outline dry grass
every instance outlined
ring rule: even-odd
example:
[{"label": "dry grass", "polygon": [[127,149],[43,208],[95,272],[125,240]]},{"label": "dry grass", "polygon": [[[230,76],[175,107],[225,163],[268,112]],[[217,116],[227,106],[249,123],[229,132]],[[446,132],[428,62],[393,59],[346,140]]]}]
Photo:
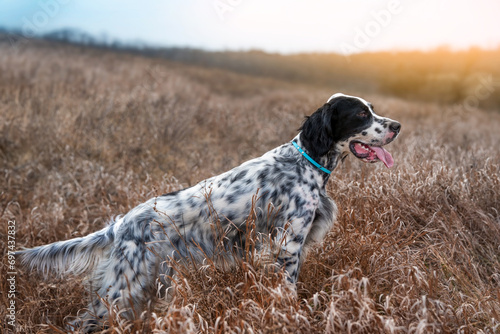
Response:
[{"label": "dry grass", "polygon": [[[500,114],[466,110],[462,107],[409,102],[375,95],[363,95],[377,106],[378,112],[403,122],[403,133],[391,147],[397,165],[390,171],[379,165],[365,165],[350,158],[335,171],[328,189],[340,208],[339,221],[323,243],[311,251],[301,273],[296,294],[284,284],[281,275],[264,273],[250,260],[224,271],[208,263],[197,270],[180,269],[173,298],[132,324],[115,317],[108,332],[299,333],[329,332],[352,333],[500,333],[500,132]],[[82,235],[100,229],[109,217],[124,212],[150,197],[189,185],[257,156],[293,137],[304,115],[312,113],[332,92],[278,82],[180,65],[165,61],[48,44],[32,44],[13,49],[0,44],[0,151],[1,161],[0,198],[2,262],[0,288],[7,292],[7,220],[16,221],[16,247],[34,246]],[[63,328],[66,315],[75,315],[87,305],[80,279],[46,281],[19,268],[16,280],[17,331],[25,333],[50,333]],[[9,300],[7,293],[1,293],[0,314],[4,328]]]}]

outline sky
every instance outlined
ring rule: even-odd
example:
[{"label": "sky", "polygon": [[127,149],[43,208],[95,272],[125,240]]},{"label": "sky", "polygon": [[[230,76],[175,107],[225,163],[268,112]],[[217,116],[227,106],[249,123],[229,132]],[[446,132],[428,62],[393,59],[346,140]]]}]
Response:
[{"label": "sky", "polygon": [[500,46],[500,0],[306,0],[117,0],[0,0],[0,27],[21,29],[21,34],[27,38],[37,34],[65,28],[74,28],[101,37],[129,42],[140,41],[159,46],[191,47],[212,50],[241,50],[258,49],[270,52],[290,53],[305,52],[335,52],[347,54],[370,51],[391,50],[429,50],[444,46],[453,49],[464,49],[474,46],[485,48],[496,48]]}]

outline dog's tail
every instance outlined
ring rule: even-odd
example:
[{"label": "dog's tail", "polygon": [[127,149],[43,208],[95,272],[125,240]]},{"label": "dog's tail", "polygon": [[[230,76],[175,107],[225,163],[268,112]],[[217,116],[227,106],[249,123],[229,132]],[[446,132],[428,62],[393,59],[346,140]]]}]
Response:
[{"label": "dog's tail", "polygon": [[20,258],[22,264],[29,269],[36,269],[45,275],[52,274],[61,275],[68,274],[79,275],[91,270],[110,249],[114,239],[113,226],[108,227],[84,237],[71,239],[29,249],[26,249],[16,252],[16,258]]}]

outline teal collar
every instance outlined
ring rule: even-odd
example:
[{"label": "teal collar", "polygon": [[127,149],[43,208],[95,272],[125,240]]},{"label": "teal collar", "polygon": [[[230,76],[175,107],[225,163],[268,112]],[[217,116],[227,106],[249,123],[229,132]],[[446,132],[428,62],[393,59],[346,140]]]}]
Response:
[{"label": "teal collar", "polygon": [[331,171],[322,166],[310,157],[295,141],[292,141],[292,143],[297,150],[310,162],[316,167],[322,171],[328,174],[331,174]]}]

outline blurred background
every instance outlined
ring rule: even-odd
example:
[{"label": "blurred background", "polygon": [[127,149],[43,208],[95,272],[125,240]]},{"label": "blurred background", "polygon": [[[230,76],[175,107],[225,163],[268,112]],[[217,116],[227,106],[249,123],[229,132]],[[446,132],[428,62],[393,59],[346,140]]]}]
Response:
[{"label": "blurred background", "polygon": [[288,81],[342,89],[375,92],[408,98],[449,103],[463,103],[470,107],[499,108],[500,104],[498,91],[500,86],[500,29],[497,16],[500,11],[500,2],[492,0],[467,1],[433,0],[411,1],[403,0],[351,1],[333,0],[298,1],[230,0],[186,1],[105,1],[44,0],[36,2],[25,0],[2,0],[0,4],[0,30],[12,46],[40,38],[97,47],[117,49],[209,67],[216,67],[254,76],[276,78]]}]

